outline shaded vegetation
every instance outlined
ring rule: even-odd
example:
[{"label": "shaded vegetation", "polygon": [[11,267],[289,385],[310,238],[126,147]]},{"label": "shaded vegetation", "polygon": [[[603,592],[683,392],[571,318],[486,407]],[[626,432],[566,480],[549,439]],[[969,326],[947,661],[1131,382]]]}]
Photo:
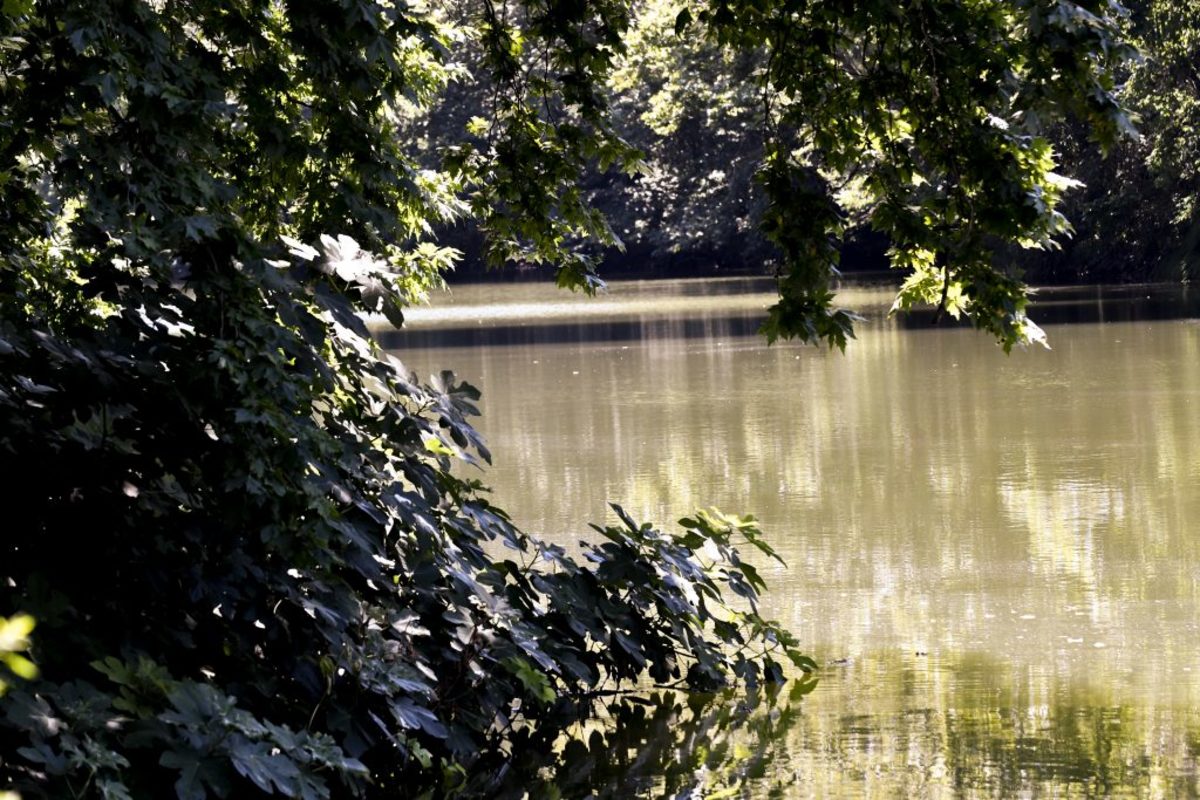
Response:
[{"label": "shaded vegetation", "polygon": [[[0,725],[0,780],[32,797],[388,796],[458,783],[475,762],[504,763],[517,739],[576,718],[592,691],[641,679],[711,689],[729,681],[781,680],[781,659],[811,670],[788,634],[758,617],[752,604],[763,583],[736,547],[768,550],[751,521],[701,513],[672,536],[627,519],[600,534],[585,566],[526,536],[450,466],[487,461],[490,453],[468,423],[478,392],[446,375],[424,386],[371,342],[362,315],[373,311],[401,323],[403,306],[435,282],[451,254],[429,240],[429,228],[480,201],[460,194],[467,184],[499,191],[535,156],[522,152],[502,179],[485,159],[452,174],[421,171],[406,153],[396,115],[444,85],[449,36],[432,18],[372,3],[147,5],[115,2],[4,5],[3,251],[0,255],[0,498],[18,514],[4,537],[0,605],[35,615],[38,681],[11,686]],[[552,248],[559,215],[501,201],[486,221],[504,249],[515,229]],[[548,27],[545,41],[577,57],[589,46]],[[735,609],[720,599],[723,588],[752,605]]]},{"label": "shaded vegetation", "polygon": [[1025,264],[1038,279],[1059,282],[1191,280],[1200,266],[1200,211],[1197,207],[1200,191],[1200,76],[1195,69],[1200,57],[1200,5],[1192,0],[1181,2],[1140,0],[1128,4],[1132,12],[1126,24],[1143,57],[1132,65],[1122,91],[1123,100],[1135,113],[1141,137],[1123,142],[1106,158],[1100,158],[1088,144],[1085,130],[1067,126],[1055,137],[1061,144],[1064,160],[1085,186],[1069,198],[1064,208],[1076,224],[1077,234],[1064,242],[1062,250]]}]

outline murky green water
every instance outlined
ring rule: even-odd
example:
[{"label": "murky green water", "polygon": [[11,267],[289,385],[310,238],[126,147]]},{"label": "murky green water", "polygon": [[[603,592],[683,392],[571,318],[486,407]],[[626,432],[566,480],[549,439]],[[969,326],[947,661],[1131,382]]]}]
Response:
[{"label": "murky green water", "polygon": [[823,666],[820,687],[804,701],[751,791],[760,795],[781,781],[785,797],[1194,797],[1200,794],[1200,328],[1197,296],[1147,288],[1046,292],[1033,315],[1046,329],[1054,349],[1004,354],[980,333],[884,319],[885,291],[847,290],[843,302],[869,314],[846,354],[784,344],[769,347],[753,333],[770,298],[761,282],[726,280],[615,284],[601,300],[576,299],[544,286],[467,287],[410,316],[411,332],[387,341],[421,374],[448,367],[483,389],[483,428],[496,457],[487,477],[501,503],[527,528],[567,544],[586,534],[586,521],[605,519],[608,499],[642,517],[668,523],[702,504],[757,515],[788,566],[767,566],[769,612],[790,626]]}]

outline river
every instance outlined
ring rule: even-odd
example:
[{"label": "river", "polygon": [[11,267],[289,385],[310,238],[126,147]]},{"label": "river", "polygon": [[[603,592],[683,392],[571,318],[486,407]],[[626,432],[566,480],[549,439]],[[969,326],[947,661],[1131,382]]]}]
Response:
[{"label": "river", "polygon": [[889,320],[886,288],[847,288],[838,300],[866,316],[845,353],[787,343],[768,346],[755,332],[771,299],[766,282],[748,279],[612,283],[608,294],[591,300],[533,284],[464,286],[409,314],[408,331],[383,337],[405,363],[422,374],[448,368],[483,391],[481,427],[496,458],[483,477],[522,527],[568,545],[587,535],[586,522],[612,520],[607,501],[665,525],[701,506],[756,515],[787,565],[764,565],[767,614],[787,624],[821,665],[820,683],[772,745],[772,759],[739,785],[739,795],[795,797],[1200,797],[1200,323],[1200,294],[1177,288],[1143,287],[1043,290],[1030,314],[1046,329],[1052,349],[1034,348],[1007,356],[985,335],[959,327],[930,327],[928,316]]}]

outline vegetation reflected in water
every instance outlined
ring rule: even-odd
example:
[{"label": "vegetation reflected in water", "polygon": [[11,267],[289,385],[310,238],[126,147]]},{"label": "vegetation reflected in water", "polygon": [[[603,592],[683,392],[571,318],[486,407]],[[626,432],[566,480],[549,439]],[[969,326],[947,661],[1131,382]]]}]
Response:
[{"label": "vegetation reflected in water", "polygon": [[[975,332],[887,321],[881,293],[855,289],[846,305],[868,309],[868,320],[845,354],[790,346],[767,347],[752,332],[768,297],[729,292],[738,281],[619,285],[577,325],[574,301],[555,294],[515,311],[484,286],[456,290],[457,316],[442,319],[437,307],[415,316],[414,342],[442,342],[447,349],[400,349],[412,366],[448,364],[484,390],[484,426],[499,457],[486,477],[520,522],[570,546],[583,519],[603,519],[606,500],[620,501],[636,515],[662,521],[707,504],[757,515],[789,566],[761,565],[770,585],[766,615],[777,617],[826,662],[821,687],[804,701],[798,723],[774,744],[787,752],[771,763],[799,776],[783,796],[1196,796],[1200,714],[1200,542],[1192,529],[1200,511],[1200,332],[1195,293],[1151,287],[1044,291],[1032,315],[1047,329],[1053,349],[1005,355]],[[483,322],[466,322],[474,309],[488,309]]]},{"label": "vegetation reflected in water", "polygon": [[600,708],[601,714],[555,742],[527,742],[515,752],[511,765],[488,784],[471,787],[473,791],[495,798],[582,797],[607,798],[650,797],[712,798],[751,795],[785,796],[797,781],[798,775],[787,761],[785,743],[801,721],[801,697],[813,690],[814,680],[794,682],[790,691],[771,684],[763,689],[714,695],[649,692],[643,695],[625,695]]},{"label": "vegetation reflected in water", "polygon": [[805,708],[803,725],[788,737],[789,759],[801,775],[794,797],[1149,797],[1176,798],[1200,796],[1197,767],[1200,744],[1200,717],[1190,708],[1153,706],[1132,700],[1118,687],[1105,687],[1097,682],[1045,675],[1039,668],[972,652],[940,658],[891,653],[826,670],[816,703]]}]

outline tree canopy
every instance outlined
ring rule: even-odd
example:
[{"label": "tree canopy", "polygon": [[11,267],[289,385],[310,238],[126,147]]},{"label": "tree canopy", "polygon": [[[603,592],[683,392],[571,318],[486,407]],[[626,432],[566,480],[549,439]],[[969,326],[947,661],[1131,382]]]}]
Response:
[{"label": "tree canopy", "polygon": [[1200,3],[1140,0],[1130,3],[1129,33],[1143,57],[1131,64],[1121,95],[1136,117],[1141,137],[1123,142],[1108,159],[1099,159],[1086,145],[1084,132],[1076,125],[1065,126],[1060,135],[1065,155],[1087,188],[1068,199],[1067,212],[1078,224],[1078,235],[1059,253],[1048,258],[1048,276],[1059,280],[1191,280],[1200,268],[1200,217],[1197,213],[1197,200],[1200,195],[1200,139],[1196,138],[1200,116],[1200,79],[1195,68],[1200,52]]},{"label": "tree canopy", "polygon": [[[562,210],[543,197],[544,210],[582,221],[561,231],[614,242],[617,235],[640,239],[639,228],[659,231],[657,246],[695,246],[706,233],[734,241],[755,225],[772,245],[781,296],[766,326],[767,335],[844,346],[853,329],[854,314],[831,307],[842,242],[852,224],[868,225],[891,243],[890,262],[908,274],[896,308],[928,303],[995,335],[1005,348],[1041,338],[1024,314],[1025,292],[1012,249],[1055,249],[1072,228],[1058,208],[1065,192],[1079,184],[1057,172],[1052,142],[1064,117],[1106,149],[1134,130],[1117,95],[1134,51],[1120,38],[1125,13],[1117,3],[999,2],[828,3],[818,2],[654,2],[639,4],[625,36],[607,85],[611,115],[640,149],[636,154],[614,139],[615,129],[598,124],[593,130],[611,143],[599,165],[624,161],[634,176],[601,187],[598,201],[624,219],[615,234],[572,205],[580,199],[576,177],[584,162],[558,129],[576,137],[574,106],[554,104],[559,69],[545,62],[534,42],[515,42],[512,70],[523,76],[514,92],[537,134],[539,158],[571,153],[567,182],[552,195],[570,201]],[[505,70],[484,71],[474,103],[489,110],[475,128],[495,154],[508,153],[523,134],[510,122],[511,95],[486,77]],[[591,262],[570,262],[559,276],[565,285],[589,287]],[[506,238],[507,250],[492,256],[519,256],[518,238]],[[518,29],[538,31],[538,23],[516,14]],[[555,256],[535,249],[533,262]],[[469,29],[473,17],[466,11],[459,18]],[[542,175],[563,175],[547,163]],[[450,118],[465,104],[458,95]]]},{"label": "tree canopy", "polygon": [[[0,610],[33,614],[37,681],[11,680],[0,725],[0,779],[30,796],[225,797],[258,791],[292,797],[393,796],[399,791],[484,791],[516,751],[553,741],[562,721],[579,718],[602,687],[648,681],[702,689],[783,679],[786,660],[805,673],[815,666],[786,631],[758,616],[755,601],[764,584],[738,547],[773,555],[752,519],[698,512],[671,534],[628,518],[596,530],[582,563],[518,530],[454,464],[487,462],[489,451],[469,423],[479,393],[446,373],[426,386],[371,341],[363,315],[380,314],[397,324],[456,258],[435,236],[442,226],[470,217],[484,230],[492,259],[555,262],[563,286],[595,289],[593,243],[618,240],[580,184],[587,169],[640,169],[640,154],[619,135],[607,82],[625,50],[633,11],[627,2],[487,2],[447,8],[369,0],[154,0],[7,0],[0,11],[0,490],[12,520],[0,551]],[[779,251],[781,296],[766,333],[844,346],[854,316],[830,305],[845,211],[834,184],[853,179],[871,196],[871,221],[891,236],[897,261],[913,270],[898,303],[932,300],[1011,344],[1037,335],[1023,315],[1023,288],[987,255],[1005,242],[1044,246],[1067,225],[1055,208],[1064,186],[1040,127],[1062,110],[1077,110],[1107,142],[1123,127],[1112,71],[1126,49],[1116,36],[1115,5],[1095,2],[952,0],[840,3],[715,0],[678,8],[670,32],[699,47],[744,54],[763,109],[762,228]],[[473,69],[487,103],[435,157],[412,133],[418,112]]]}]

